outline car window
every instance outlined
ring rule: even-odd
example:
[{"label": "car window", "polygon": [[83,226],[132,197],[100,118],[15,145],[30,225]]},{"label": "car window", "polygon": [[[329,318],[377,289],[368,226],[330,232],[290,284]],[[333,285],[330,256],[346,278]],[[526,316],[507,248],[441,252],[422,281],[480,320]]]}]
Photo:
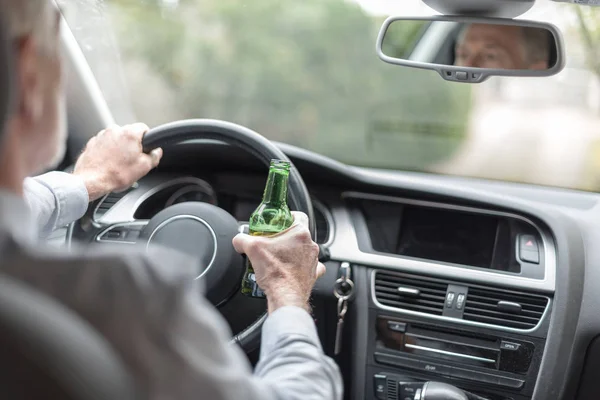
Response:
[{"label": "car window", "polygon": [[[400,170],[419,171],[565,187],[597,191],[600,187],[600,15],[598,9],[541,1],[523,17],[555,23],[564,33],[567,51],[567,68],[551,78],[492,78],[478,85],[447,82],[434,72],[393,66],[379,60],[375,52],[375,41],[382,22],[389,14],[428,15],[435,13],[419,0],[62,0],[60,6],[83,51],[119,124],[141,119],[151,126],[183,118],[216,118],[242,124],[274,140],[296,145],[353,165]],[[423,45],[423,31],[428,25],[417,24],[396,36],[394,45],[408,53]],[[441,58],[451,45],[441,40],[426,43]]]}]

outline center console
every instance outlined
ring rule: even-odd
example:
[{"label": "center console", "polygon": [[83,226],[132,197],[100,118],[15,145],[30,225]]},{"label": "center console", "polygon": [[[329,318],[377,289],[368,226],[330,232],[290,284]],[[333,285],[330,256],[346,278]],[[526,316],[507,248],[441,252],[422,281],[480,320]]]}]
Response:
[{"label": "center console", "polygon": [[[415,388],[427,381],[445,382],[488,399],[530,399],[534,389],[544,348],[547,325],[545,319],[551,303],[548,297],[479,286],[412,276],[400,273],[372,270],[371,275],[373,292],[369,320],[370,325],[368,382],[371,399],[388,400],[413,400]],[[493,318],[504,325],[495,327],[490,324],[475,321],[474,316],[479,313],[485,318]],[[438,310],[428,318],[418,317],[418,312],[428,313]],[[388,304],[396,302],[396,310]],[[410,308],[422,310],[410,313]],[[519,329],[528,325],[529,329]],[[391,294],[394,290],[400,294]]]},{"label": "center console", "polygon": [[[498,400],[520,400],[531,399],[536,385],[547,336],[552,305],[553,291],[541,290],[527,282],[544,282],[554,265],[554,249],[548,235],[533,222],[523,217],[500,212],[442,205],[416,201],[373,198],[353,194],[345,199],[350,208],[359,246],[362,252],[394,258],[394,267],[360,265],[369,271],[369,299],[366,383],[366,400],[420,400],[425,382],[435,382],[440,387],[449,385],[481,399]],[[397,268],[405,261],[411,268]]]}]

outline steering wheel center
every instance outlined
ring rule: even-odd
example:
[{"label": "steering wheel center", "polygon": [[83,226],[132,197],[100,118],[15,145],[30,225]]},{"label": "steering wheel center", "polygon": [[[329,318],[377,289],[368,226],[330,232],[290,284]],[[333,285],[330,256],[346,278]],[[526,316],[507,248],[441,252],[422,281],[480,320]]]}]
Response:
[{"label": "steering wheel center", "polygon": [[216,233],[210,225],[203,219],[194,215],[179,215],[169,218],[160,223],[150,234],[147,245],[149,247],[156,244],[177,250],[187,254],[198,258],[199,262],[199,268],[197,278],[204,276],[213,265],[216,258],[218,246]]},{"label": "steering wheel center", "polygon": [[206,292],[206,296],[213,304],[218,305],[229,299],[240,286],[245,267],[243,257],[236,253],[232,244],[232,239],[238,232],[238,224],[235,218],[223,209],[210,204],[198,202],[185,202],[168,207],[154,216],[140,234],[140,239],[146,241],[146,246],[160,246],[176,250],[194,258],[198,264],[197,278],[202,278]]}]

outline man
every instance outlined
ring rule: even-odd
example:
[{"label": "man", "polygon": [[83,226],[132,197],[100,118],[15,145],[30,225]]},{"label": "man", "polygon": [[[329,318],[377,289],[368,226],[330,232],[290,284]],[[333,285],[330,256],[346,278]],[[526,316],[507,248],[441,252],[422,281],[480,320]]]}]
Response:
[{"label": "man", "polygon": [[544,29],[516,26],[488,24],[468,24],[460,31],[455,50],[455,65],[465,67],[523,70],[547,70],[549,66],[551,36],[549,32]]},{"label": "man", "polygon": [[[230,332],[218,313],[197,291],[193,278],[194,266],[181,257],[168,254],[151,258],[138,254],[122,254],[107,252],[66,255],[41,249],[35,242],[35,229],[22,196],[24,178],[46,169],[60,159],[64,141],[58,13],[48,0],[0,0],[0,18],[4,19],[15,48],[17,101],[1,136],[0,157],[0,271],[26,283],[55,298],[87,321],[110,342],[132,373],[145,398],[154,399],[342,399],[342,388],[339,370],[333,361],[324,355],[309,310],[308,300],[315,281],[325,268],[318,261],[318,247],[310,238],[305,215],[296,212],[294,225],[286,232],[271,239],[238,234],[233,243],[237,251],[245,253],[252,262],[260,285],[267,294],[269,316],[263,327],[260,359],[253,374],[247,360],[239,348],[229,345]],[[152,160],[141,154],[140,137],[134,141],[132,133],[132,142],[139,146],[139,162],[151,165]]]},{"label": "man", "polygon": [[84,151],[76,162],[73,173],[57,172],[50,172],[34,178],[26,178],[24,184],[24,195],[42,237],[48,236],[53,230],[66,225],[82,217],[86,211],[88,203],[98,199],[111,192],[126,189],[157,166],[162,156],[162,149],[155,149],[148,155],[141,152],[141,139],[149,128],[144,124],[139,123],[120,127],[115,125],[101,131],[88,142]]}]

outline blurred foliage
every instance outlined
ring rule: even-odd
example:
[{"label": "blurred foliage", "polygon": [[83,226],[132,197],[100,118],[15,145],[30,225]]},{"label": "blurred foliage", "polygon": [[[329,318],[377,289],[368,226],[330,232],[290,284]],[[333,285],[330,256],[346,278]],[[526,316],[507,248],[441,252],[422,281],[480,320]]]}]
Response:
[{"label": "blurred foliage", "polygon": [[426,21],[410,20],[399,20],[391,23],[386,31],[382,45],[382,49],[383,53],[391,57],[404,59],[408,58],[419,38],[430,25],[430,23]]},{"label": "blurred foliage", "polygon": [[[452,155],[464,138],[471,101],[470,85],[446,83],[436,73],[387,65],[379,60],[375,52],[375,41],[382,19],[371,16],[356,4],[345,0],[162,0],[106,0],[106,4],[121,51],[124,64],[143,61],[165,84],[177,105],[159,115],[146,106],[146,99],[161,94],[152,91],[152,85],[137,84],[129,86],[137,118],[153,124],[183,118],[213,118],[227,120],[247,126],[271,139],[301,146],[351,164],[377,167],[421,170]],[[395,45],[408,49],[417,37],[418,29],[409,29],[395,38]],[[126,74],[136,74],[135,69],[126,69]]]},{"label": "blurred foliage", "polygon": [[595,7],[573,7],[571,8],[575,13],[579,22],[578,27],[582,40],[583,45],[585,46],[586,62],[588,63],[588,67],[600,78],[600,9]]}]

